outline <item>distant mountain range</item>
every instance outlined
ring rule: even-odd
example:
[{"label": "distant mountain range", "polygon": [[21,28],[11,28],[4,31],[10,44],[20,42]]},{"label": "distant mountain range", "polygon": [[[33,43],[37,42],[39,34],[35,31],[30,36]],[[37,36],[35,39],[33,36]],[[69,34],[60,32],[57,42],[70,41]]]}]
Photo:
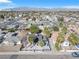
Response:
[{"label": "distant mountain range", "polygon": [[24,7],[18,7],[16,8],[8,8],[0,10],[2,11],[79,11],[79,9],[71,8],[36,8]]}]

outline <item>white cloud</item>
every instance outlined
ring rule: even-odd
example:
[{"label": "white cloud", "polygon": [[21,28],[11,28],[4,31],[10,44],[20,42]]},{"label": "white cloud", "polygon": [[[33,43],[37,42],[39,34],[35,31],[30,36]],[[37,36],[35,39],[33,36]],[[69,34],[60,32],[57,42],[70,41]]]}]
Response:
[{"label": "white cloud", "polygon": [[9,0],[0,0],[0,3],[11,3],[13,1]]},{"label": "white cloud", "polygon": [[11,8],[18,6],[15,4],[15,2],[14,4],[12,0],[0,0],[0,9]]},{"label": "white cloud", "polygon": [[79,6],[65,6],[62,8],[79,8]]}]

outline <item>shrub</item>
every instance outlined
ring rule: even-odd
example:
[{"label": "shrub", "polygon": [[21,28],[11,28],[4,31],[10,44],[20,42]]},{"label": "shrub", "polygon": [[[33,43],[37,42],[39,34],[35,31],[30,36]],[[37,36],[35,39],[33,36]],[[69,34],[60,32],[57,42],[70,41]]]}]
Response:
[{"label": "shrub", "polygon": [[41,45],[41,47],[45,46],[45,41],[44,40],[40,40],[38,43],[40,47]]},{"label": "shrub", "polygon": [[56,26],[54,26],[53,29],[55,31],[59,31],[59,28]]},{"label": "shrub", "polygon": [[33,41],[34,35],[30,35],[28,39],[28,40],[32,45]]},{"label": "shrub", "polygon": [[8,29],[8,32],[15,32],[17,30],[13,28],[10,29]]}]

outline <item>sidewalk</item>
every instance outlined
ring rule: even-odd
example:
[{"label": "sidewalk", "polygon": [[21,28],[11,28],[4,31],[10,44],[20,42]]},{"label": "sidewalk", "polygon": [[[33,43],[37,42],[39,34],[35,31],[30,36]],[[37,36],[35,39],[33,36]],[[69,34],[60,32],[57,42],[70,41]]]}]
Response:
[{"label": "sidewalk", "polygon": [[[0,52],[0,55],[69,55],[74,51],[70,50],[72,51],[68,51],[64,52],[63,50],[59,52],[57,51],[34,51],[36,52],[32,51],[25,51],[13,52]],[[78,52],[76,49],[74,52]]]},{"label": "sidewalk", "polygon": [[0,52],[0,55],[52,55],[51,51],[47,51],[49,52],[45,51],[46,52],[39,51],[34,51],[36,52],[32,51],[20,51],[18,52]]}]

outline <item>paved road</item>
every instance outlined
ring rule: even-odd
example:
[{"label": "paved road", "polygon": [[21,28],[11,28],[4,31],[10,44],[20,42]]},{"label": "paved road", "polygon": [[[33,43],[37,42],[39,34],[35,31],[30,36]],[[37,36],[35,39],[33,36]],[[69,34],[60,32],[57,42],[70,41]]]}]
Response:
[{"label": "paved road", "polygon": [[79,59],[79,58],[72,57],[71,55],[0,55],[0,59]]}]

